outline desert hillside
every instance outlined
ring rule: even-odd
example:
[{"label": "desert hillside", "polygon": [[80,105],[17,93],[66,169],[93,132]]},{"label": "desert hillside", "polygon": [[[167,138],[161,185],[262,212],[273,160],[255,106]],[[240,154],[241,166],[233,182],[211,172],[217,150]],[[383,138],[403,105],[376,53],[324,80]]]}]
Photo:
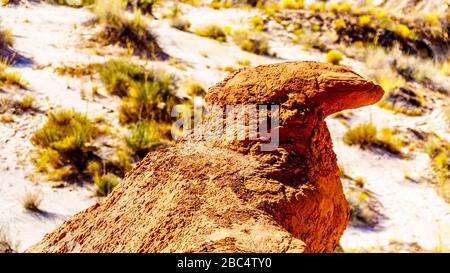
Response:
[{"label": "desert hillside", "polygon": [[2,0],[0,11],[0,252],[22,252],[39,241],[73,215],[105,199],[133,168],[150,152],[156,155],[176,142],[172,124],[171,110],[176,106],[189,110],[202,101],[209,88],[240,69],[290,61],[315,61],[345,66],[385,89],[384,97],[374,105],[333,114],[325,120],[330,132],[344,190],[350,209],[350,221],[341,238],[337,252],[448,252],[450,244],[450,56],[450,32],[448,2],[443,0],[414,1],[404,0],[317,1],[285,0],[277,1],[235,0],[133,1],[80,0],[48,1]]}]

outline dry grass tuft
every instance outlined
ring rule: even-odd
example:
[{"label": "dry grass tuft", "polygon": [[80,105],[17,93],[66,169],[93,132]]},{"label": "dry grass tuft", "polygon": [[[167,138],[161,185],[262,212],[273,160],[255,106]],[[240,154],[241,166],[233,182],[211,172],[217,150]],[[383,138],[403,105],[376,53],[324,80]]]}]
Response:
[{"label": "dry grass tuft", "polygon": [[88,144],[92,142],[98,134],[97,127],[89,120],[87,116],[72,109],[68,110],[61,110],[51,112],[46,123],[32,135],[31,140],[32,144],[37,147],[36,156],[33,161],[36,166],[38,171],[45,173],[50,180],[66,180],[75,175],[82,174],[85,168],[91,154]]},{"label": "dry grass tuft", "polygon": [[42,197],[41,194],[37,193],[26,192],[22,200],[22,207],[29,211],[32,211],[37,212],[35,211],[40,211],[39,207],[42,201]]},{"label": "dry grass tuft", "polygon": [[135,55],[144,56],[153,59],[167,59],[168,57],[158,45],[155,36],[149,31],[146,23],[139,11],[133,14],[132,18],[129,18],[124,12],[126,8],[126,2],[118,0],[111,1],[103,0],[98,0],[94,9],[98,17],[98,21],[103,25],[103,30],[97,34],[97,41],[111,45],[118,44],[123,47],[130,49]]},{"label": "dry grass tuft", "polygon": [[388,128],[382,128],[379,132],[376,127],[376,126],[371,123],[363,123],[349,129],[345,134],[343,138],[344,143],[348,145],[359,145],[362,147],[376,147],[381,148],[393,154],[401,155],[404,144],[403,140],[397,136],[397,135],[392,129]]}]

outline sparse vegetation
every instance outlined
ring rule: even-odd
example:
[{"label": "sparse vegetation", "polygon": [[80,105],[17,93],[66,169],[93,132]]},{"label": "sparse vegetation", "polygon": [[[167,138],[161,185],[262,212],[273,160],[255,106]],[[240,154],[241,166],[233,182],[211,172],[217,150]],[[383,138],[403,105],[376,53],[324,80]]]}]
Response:
[{"label": "sparse vegetation", "polygon": [[35,132],[31,138],[32,144],[37,147],[36,156],[33,161],[36,166],[38,171],[45,173],[50,180],[66,180],[75,175],[83,173],[91,153],[88,145],[95,139],[98,133],[96,128],[91,122],[86,115],[80,113],[73,110],[66,110],[62,109],[49,113],[47,122],[39,129]]},{"label": "sparse vegetation", "polygon": [[226,34],[222,27],[221,27],[216,24],[211,24],[203,26],[202,26],[195,29],[195,34],[200,36],[209,38],[222,42],[226,41]]},{"label": "sparse vegetation", "polygon": [[39,193],[33,192],[35,193],[30,192],[26,192],[22,200],[22,207],[29,211],[35,211],[35,212],[40,210],[39,207],[42,201],[42,197]]},{"label": "sparse vegetation", "polygon": [[153,11],[155,6],[162,1],[160,0],[137,0],[135,1],[129,0],[127,1],[129,6],[132,6],[132,8],[136,10],[137,9],[141,12],[145,14],[153,15]]},{"label": "sparse vegetation", "polygon": [[120,96],[118,97],[123,97],[127,96],[129,92],[129,88],[136,82],[142,82],[149,78],[151,79],[153,77],[145,69],[143,66],[137,65],[127,61],[123,59],[114,59],[106,62],[104,65],[98,66],[101,81],[102,81],[106,89],[110,94]]},{"label": "sparse vegetation", "polygon": [[385,218],[381,212],[381,205],[372,192],[364,188],[365,184],[365,179],[359,176],[355,178],[347,174],[342,166],[339,166],[340,174],[343,182],[344,190],[350,209],[350,225],[357,227],[365,227],[374,228]]},{"label": "sparse vegetation", "polygon": [[119,119],[121,123],[132,123],[142,121],[147,121],[154,120],[160,122],[171,122],[171,117],[170,115],[172,107],[181,102],[175,92],[173,84],[173,76],[162,70],[155,69],[150,71],[145,71],[146,74],[142,81],[133,81],[128,84],[130,84],[126,96],[122,98],[122,102],[119,111]]},{"label": "sparse vegetation", "polygon": [[97,0],[45,0],[48,2],[52,4],[65,5],[65,6],[76,7],[80,7],[93,5],[96,1]]},{"label": "sparse vegetation", "polygon": [[13,117],[9,115],[0,115],[0,122],[3,123],[13,123],[15,121]]},{"label": "sparse vegetation", "polygon": [[357,178],[356,176],[353,180],[358,187],[362,188],[364,187],[365,179],[363,177],[359,176]]},{"label": "sparse vegetation", "polygon": [[106,196],[121,182],[121,178],[112,173],[106,171],[104,166],[99,162],[95,160],[91,160],[87,165],[86,169],[86,173],[90,175],[93,181],[96,188],[96,194],[99,196]]},{"label": "sparse vegetation", "polygon": [[311,11],[316,12],[320,12],[324,10],[325,10],[326,6],[326,4],[324,3],[313,3],[307,8]]},{"label": "sparse vegetation", "polygon": [[9,62],[8,58],[0,58],[0,87],[4,85],[13,85],[22,88],[26,88],[28,83],[22,79],[21,74],[17,71],[10,71],[8,68]]},{"label": "sparse vegetation", "polygon": [[90,76],[94,74],[98,70],[100,65],[96,63],[92,64],[82,65],[69,66],[65,65],[66,66],[59,66],[54,69],[54,72],[62,76],[79,77]]},{"label": "sparse vegetation", "polygon": [[403,142],[392,129],[388,128],[382,128],[379,132],[376,127],[376,126],[371,123],[364,123],[356,126],[348,130],[344,136],[343,139],[344,142],[349,145],[359,145],[363,147],[369,147],[367,146],[377,147],[381,148],[393,154],[401,154],[403,145]]},{"label": "sparse vegetation", "polygon": [[393,66],[397,59],[395,56],[401,55],[401,50],[397,47],[389,51],[379,48],[369,48],[366,55],[365,60],[365,64],[369,71],[368,73],[368,77],[376,82],[388,93],[400,87],[405,85],[406,82],[404,78],[397,73]]},{"label": "sparse vegetation", "polygon": [[11,253],[15,252],[15,248],[9,236],[4,228],[0,228],[0,254],[3,253]]},{"label": "sparse vegetation", "polygon": [[165,59],[167,56],[159,47],[154,36],[149,30],[142,16],[139,12],[134,13],[132,18],[127,17],[124,13],[126,6],[126,2],[118,0],[113,1],[101,0],[97,0],[95,7],[95,11],[98,17],[99,23],[103,25],[103,30],[97,34],[97,40],[105,44],[118,44],[121,46],[132,50],[133,54],[141,56],[145,56],[152,59]]},{"label": "sparse vegetation", "polygon": [[206,91],[200,84],[196,83],[192,83],[188,86],[187,93],[188,95],[192,97],[199,96],[203,97],[206,95]]},{"label": "sparse vegetation", "polygon": [[250,52],[255,54],[262,55],[268,55],[269,51],[268,38],[264,34],[258,33],[252,33],[252,35],[249,31],[242,29],[234,31],[232,39],[242,50]]},{"label": "sparse vegetation", "polygon": [[386,128],[382,128],[378,134],[376,143],[386,150],[394,154],[401,154],[403,145],[403,141],[397,136],[393,130],[387,127]]},{"label": "sparse vegetation", "polygon": [[358,18],[358,22],[359,26],[364,27],[368,27],[371,23],[371,16],[367,15],[363,15],[359,17]]},{"label": "sparse vegetation", "polygon": [[346,27],[346,23],[343,19],[339,18],[334,20],[333,25],[335,30],[338,31]]},{"label": "sparse vegetation", "polygon": [[304,1],[302,0],[280,0],[279,5],[280,8],[283,9],[302,9],[304,6]]},{"label": "sparse vegetation", "polygon": [[263,30],[264,28],[264,20],[259,16],[254,16],[250,18],[250,22],[255,30],[258,31],[258,32]]},{"label": "sparse vegetation", "polygon": [[238,65],[246,67],[251,65],[251,61],[248,59],[238,59],[237,61],[236,59],[236,64],[238,64]]},{"label": "sparse vegetation", "polygon": [[113,191],[114,188],[120,183],[121,179],[117,176],[111,173],[106,173],[108,174],[98,175],[98,174],[94,176],[94,183],[96,187],[96,194],[100,196],[106,196]]},{"label": "sparse vegetation", "polygon": [[326,58],[327,62],[337,65],[342,61],[343,57],[342,53],[336,50],[331,50],[326,54]]},{"label": "sparse vegetation", "polygon": [[180,102],[175,93],[172,76],[164,71],[159,69],[146,70],[144,67],[121,60],[110,60],[100,70],[101,78],[105,85],[107,91],[122,98],[122,104],[120,108],[120,119],[122,123],[127,123],[147,120],[170,121],[170,111],[173,106]]},{"label": "sparse vegetation", "polygon": [[187,19],[183,19],[178,17],[175,18],[171,20],[171,25],[172,27],[185,32],[189,31],[190,27],[191,27],[191,23]]},{"label": "sparse vegetation", "polygon": [[34,103],[35,99],[34,97],[30,95],[27,95],[23,97],[19,104],[20,109],[24,111],[26,111],[32,108]]},{"label": "sparse vegetation", "polygon": [[142,159],[149,151],[163,144],[164,132],[161,131],[162,128],[158,126],[156,122],[148,121],[150,122],[141,122],[131,126],[129,135],[125,139],[125,143],[132,153]]},{"label": "sparse vegetation", "polygon": [[334,13],[349,13],[352,9],[352,4],[349,2],[341,2],[339,3],[334,3],[330,4],[328,8],[329,10],[330,11]]},{"label": "sparse vegetation", "polygon": [[129,171],[132,169],[133,164],[130,157],[130,153],[129,149],[125,149],[119,148],[116,152],[116,158],[115,158],[111,160],[112,164],[116,166],[118,168],[122,175],[122,177]]},{"label": "sparse vegetation", "polygon": [[215,9],[228,8],[232,7],[233,4],[232,1],[228,0],[222,0],[224,1],[218,0],[214,0],[210,2],[208,6],[211,8]]},{"label": "sparse vegetation", "polygon": [[427,105],[424,96],[417,91],[413,91],[415,90],[406,86],[404,87],[397,88],[387,93],[385,97],[382,101],[378,103],[379,106],[392,111],[396,113],[400,113],[411,116],[415,116],[422,115],[427,107]]},{"label": "sparse vegetation", "polygon": [[377,133],[377,129],[376,128],[373,124],[369,123],[364,123],[366,124],[361,124],[352,128],[348,130],[344,136],[343,140],[346,144],[351,145],[365,145],[373,143],[375,141]]},{"label": "sparse vegetation", "polygon": [[14,37],[10,29],[4,29],[0,27],[0,49],[9,46],[13,46],[14,42]]},{"label": "sparse vegetation", "polygon": [[401,24],[400,24],[396,26],[394,30],[396,34],[405,39],[411,39],[413,34],[413,32],[408,26]]},{"label": "sparse vegetation", "polygon": [[431,165],[434,171],[434,179],[437,191],[447,202],[450,202],[450,143],[436,135],[432,135],[426,144],[424,148],[431,160]]}]

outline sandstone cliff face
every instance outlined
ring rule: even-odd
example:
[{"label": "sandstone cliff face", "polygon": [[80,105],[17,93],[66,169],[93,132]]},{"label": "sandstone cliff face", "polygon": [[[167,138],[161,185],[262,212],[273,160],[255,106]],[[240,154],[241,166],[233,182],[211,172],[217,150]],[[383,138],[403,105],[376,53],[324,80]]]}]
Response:
[{"label": "sandstone cliff face", "polygon": [[213,140],[206,137],[197,137],[192,133],[172,147],[149,154],[104,201],[74,216],[40,242],[30,248],[28,252],[69,252],[73,251],[90,252],[329,252],[334,250],[348,222],[349,212],[343,193],[331,139],[323,118],[338,111],[372,104],[382,98],[383,90],[378,86],[365,80],[347,68],[312,62],[292,62],[251,68],[236,72],[210,89],[206,100],[207,104],[220,106],[233,105],[268,104],[274,103],[280,105],[279,126],[268,130],[279,130],[279,145],[276,150],[264,152],[259,148],[267,141],[259,136],[252,140],[229,140],[214,128],[218,119],[222,123],[222,115],[212,113],[196,131],[214,133],[219,136]]}]

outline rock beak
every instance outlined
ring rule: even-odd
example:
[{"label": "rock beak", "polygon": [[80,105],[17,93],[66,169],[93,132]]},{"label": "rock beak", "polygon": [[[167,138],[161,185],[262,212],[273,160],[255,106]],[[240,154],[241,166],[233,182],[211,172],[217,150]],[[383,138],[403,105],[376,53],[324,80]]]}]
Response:
[{"label": "rock beak", "polygon": [[381,86],[374,83],[363,78],[357,74],[352,72],[326,72],[318,77],[319,92],[317,94],[313,99],[314,106],[322,110],[323,118],[337,112],[348,109],[352,109],[370,105],[379,101],[384,96],[384,91]]}]

